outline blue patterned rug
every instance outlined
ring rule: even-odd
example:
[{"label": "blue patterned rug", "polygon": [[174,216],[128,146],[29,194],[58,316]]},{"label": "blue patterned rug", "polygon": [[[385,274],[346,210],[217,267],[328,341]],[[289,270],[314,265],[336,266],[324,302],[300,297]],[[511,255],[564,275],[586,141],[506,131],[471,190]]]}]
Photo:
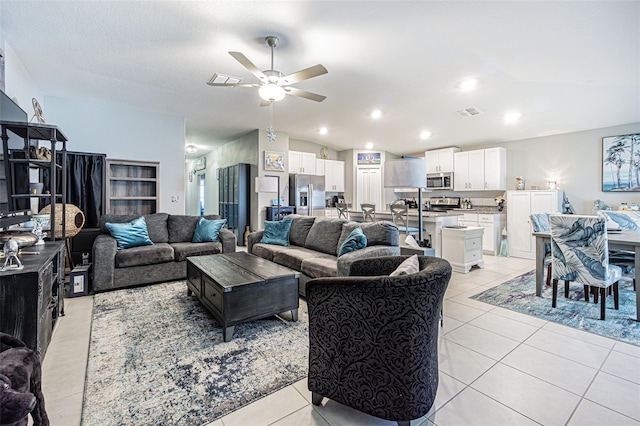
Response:
[{"label": "blue patterned rug", "polygon": [[558,290],[557,308],[552,308],[552,287],[543,286],[543,292],[542,297],[535,297],[535,271],[531,271],[471,297],[473,299],[511,310],[579,329],[603,336],[640,346],[640,322],[635,321],[636,315],[636,303],[632,280],[624,277],[619,283],[619,310],[614,309],[613,295],[608,296],[606,302],[606,313],[604,322],[600,320],[600,299],[598,304],[593,304],[593,296],[590,303],[585,302],[582,285],[570,283],[569,299],[564,299],[564,282],[559,283]]},{"label": "blue patterned rug", "polygon": [[213,318],[195,298],[187,296],[186,283],[182,281],[95,294],[82,419],[82,425],[202,425],[306,377],[308,365],[308,320],[306,303],[300,300],[299,322],[290,322],[290,313],[235,326],[232,342],[223,342],[221,329]]}]

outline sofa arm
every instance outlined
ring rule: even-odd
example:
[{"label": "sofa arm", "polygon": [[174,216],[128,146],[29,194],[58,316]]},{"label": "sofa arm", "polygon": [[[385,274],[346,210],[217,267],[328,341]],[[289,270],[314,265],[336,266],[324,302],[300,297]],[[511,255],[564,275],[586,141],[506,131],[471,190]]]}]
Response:
[{"label": "sofa arm", "polygon": [[228,229],[224,228],[220,229],[219,238],[222,244],[222,253],[231,253],[236,251],[236,237],[234,233]]},{"label": "sofa arm", "polygon": [[105,234],[100,234],[95,239],[92,250],[93,256],[93,290],[108,290],[114,288],[115,259],[117,248],[116,240],[112,236]]},{"label": "sofa arm", "polygon": [[258,230],[260,231],[255,231],[249,234],[248,238],[247,247],[247,253],[252,253],[252,251],[253,245],[259,243],[262,238],[264,231],[265,230]]},{"label": "sofa arm", "polygon": [[366,258],[388,256],[395,256],[400,255],[400,246],[387,246],[377,245],[364,248],[344,255],[338,258],[337,267],[337,276],[349,276],[352,263],[357,260]]}]

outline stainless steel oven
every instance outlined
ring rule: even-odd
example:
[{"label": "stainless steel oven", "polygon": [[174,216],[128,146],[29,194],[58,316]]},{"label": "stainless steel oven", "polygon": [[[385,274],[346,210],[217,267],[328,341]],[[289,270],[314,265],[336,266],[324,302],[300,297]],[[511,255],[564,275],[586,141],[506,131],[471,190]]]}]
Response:
[{"label": "stainless steel oven", "polygon": [[453,189],[453,172],[448,172],[446,173],[441,173],[427,174],[427,189]]}]

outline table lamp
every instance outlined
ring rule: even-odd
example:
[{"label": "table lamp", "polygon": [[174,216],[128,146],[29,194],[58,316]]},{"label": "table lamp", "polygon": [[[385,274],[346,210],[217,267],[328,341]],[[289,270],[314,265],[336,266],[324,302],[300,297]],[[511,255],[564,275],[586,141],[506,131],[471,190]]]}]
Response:
[{"label": "table lamp", "polygon": [[384,161],[384,188],[418,188],[418,237],[420,244],[423,239],[423,231],[422,208],[423,204],[422,197],[422,188],[426,187],[426,160],[422,158],[413,157],[409,157]]}]

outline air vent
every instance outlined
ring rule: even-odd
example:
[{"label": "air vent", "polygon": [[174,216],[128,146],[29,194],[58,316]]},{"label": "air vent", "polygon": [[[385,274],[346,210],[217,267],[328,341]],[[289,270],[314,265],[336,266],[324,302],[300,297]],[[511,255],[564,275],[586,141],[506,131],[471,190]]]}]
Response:
[{"label": "air vent", "polygon": [[242,80],[239,78],[225,75],[221,74],[215,73],[211,78],[208,83],[209,84],[237,84]]},{"label": "air vent", "polygon": [[464,109],[456,111],[459,116],[464,118],[479,115],[483,113],[475,107],[469,107]]}]

